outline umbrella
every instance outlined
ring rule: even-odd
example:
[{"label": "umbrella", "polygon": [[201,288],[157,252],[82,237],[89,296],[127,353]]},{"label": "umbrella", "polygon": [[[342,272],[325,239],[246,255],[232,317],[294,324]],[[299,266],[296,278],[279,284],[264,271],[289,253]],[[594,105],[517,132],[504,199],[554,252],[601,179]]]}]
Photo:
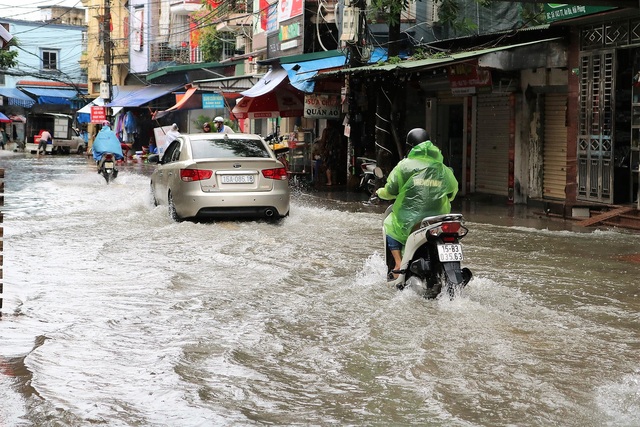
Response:
[{"label": "umbrella", "polygon": [[0,123],[10,123],[13,121],[7,117],[7,116],[0,112]]},{"label": "umbrella", "polygon": [[296,90],[290,90],[282,86],[263,95],[252,97],[245,96],[237,101],[236,105],[232,110],[233,115],[239,119],[252,118],[250,119],[262,118],[285,117],[299,117],[303,115],[303,94]]}]

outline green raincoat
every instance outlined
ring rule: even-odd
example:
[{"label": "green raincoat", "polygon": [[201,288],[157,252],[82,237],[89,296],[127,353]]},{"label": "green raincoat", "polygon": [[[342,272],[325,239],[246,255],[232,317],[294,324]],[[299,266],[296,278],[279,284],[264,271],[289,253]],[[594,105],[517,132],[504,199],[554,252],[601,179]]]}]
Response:
[{"label": "green raincoat", "polygon": [[458,183],[451,169],[444,165],[441,151],[430,141],[426,141],[413,148],[405,159],[401,160],[391,172],[386,183],[385,187],[378,189],[377,194],[383,200],[395,200],[391,214],[384,221],[385,233],[404,245],[414,225],[424,217],[450,213],[451,209],[451,202],[458,192]]}]

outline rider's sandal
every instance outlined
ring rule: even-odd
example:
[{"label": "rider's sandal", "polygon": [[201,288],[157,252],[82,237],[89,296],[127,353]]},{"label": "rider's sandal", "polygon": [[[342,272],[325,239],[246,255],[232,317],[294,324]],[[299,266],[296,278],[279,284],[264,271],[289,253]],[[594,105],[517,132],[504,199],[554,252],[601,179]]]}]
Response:
[{"label": "rider's sandal", "polygon": [[387,281],[393,281],[395,280],[400,276],[398,275],[404,273],[404,270],[392,270],[388,273],[387,277]]}]

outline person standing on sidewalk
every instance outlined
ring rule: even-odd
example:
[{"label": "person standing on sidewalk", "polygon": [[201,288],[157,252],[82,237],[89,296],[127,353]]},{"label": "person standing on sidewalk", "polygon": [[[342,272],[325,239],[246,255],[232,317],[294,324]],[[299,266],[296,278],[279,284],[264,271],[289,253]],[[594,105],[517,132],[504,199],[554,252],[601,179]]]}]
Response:
[{"label": "person standing on sidewalk", "polygon": [[0,136],[0,141],[1,149],[4,150],[9,141],[9,138],[5,129],[3,128],[0,129],[0,130],[2,134]]}]

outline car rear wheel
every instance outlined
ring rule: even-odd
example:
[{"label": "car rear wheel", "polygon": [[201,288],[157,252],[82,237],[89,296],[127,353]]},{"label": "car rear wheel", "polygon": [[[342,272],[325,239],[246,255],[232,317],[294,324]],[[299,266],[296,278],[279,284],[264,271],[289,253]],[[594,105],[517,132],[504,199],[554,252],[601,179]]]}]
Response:
[{"label": "car rear wheel", "polygon": [[177,222],[181,222],[181,218],[177,213],[173,199],[172,195],[169,191],[168,198],[168,207],[169,215],[171,219]]}]

